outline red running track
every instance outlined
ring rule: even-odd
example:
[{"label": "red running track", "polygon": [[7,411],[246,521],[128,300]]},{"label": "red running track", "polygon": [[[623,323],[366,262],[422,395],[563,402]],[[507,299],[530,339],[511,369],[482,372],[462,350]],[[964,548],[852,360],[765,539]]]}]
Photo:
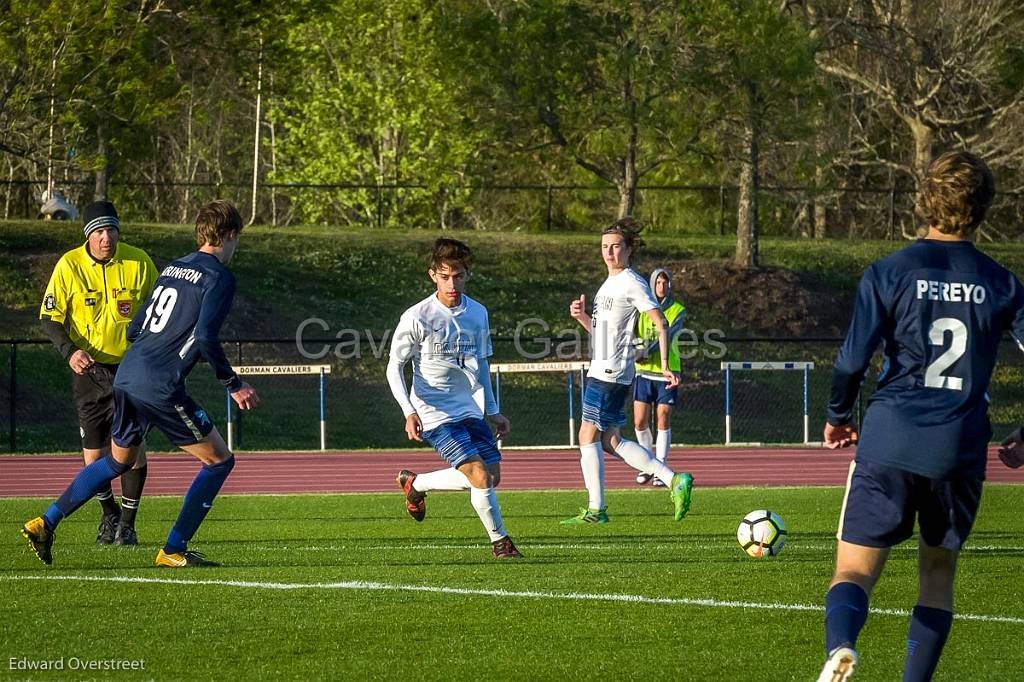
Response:
[{"label": "red running track", "polygon": [[[427,471],[444,467],[443,461],[433,452],[405,451],[400,452],[238,453],[236,466],[222,492],[238,494],[265,493],[322,493],[394,491],[397,470]],[[698,486],[735,486],[844,485],[852,452],[821,449],[723,448],[688,448],[672,452],[669,464],[692,473]],[[501,488],[505,490],[552,489],[581,489],[583,485],[576,450],[528,451],[506,450],[503,454]],[[54,497],[60,494],[82,465],[78,456],[0,456],[0,497]],[[199,466],[197,461],[185,454],[151,454],[146,494],[183,495]],[[634,488],[635,470],[609,457],[606,468],[607,488]],[[989,481],[1024,483],[1024,469],[1010,470],[998,460],[994,448],[989,451]]]}]

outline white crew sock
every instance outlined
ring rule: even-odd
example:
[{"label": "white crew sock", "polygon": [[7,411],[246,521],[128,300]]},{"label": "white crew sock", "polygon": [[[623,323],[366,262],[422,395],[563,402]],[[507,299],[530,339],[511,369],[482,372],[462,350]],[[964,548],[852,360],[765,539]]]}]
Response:
[{"label": "white crew sock", "polygon": [[484,488],[470,487],[470,497],[471,503],[488,533],[492,543],[506,536],[494,487]]},{"label": "white crew sock", "polygon": [[635,429],[637,441],[641,446],[650,451],[653,451],[653,438],[649,428],[641,429]]},{"label": "white crew sock", "polygon": [[447,468],[417,475],[413,482],[412,488],[420,492],[427,492],[433,490],[441,490],[456,491],[467,490],[471,487],[467,477],[461,472],[454,468]]},{"label": "white crew sock", "polygon": [[659,429],[657,433],[656,450],[656,458],[663,463],[667,461],[667,457],[670,449],[672,429],[663,430]]},{"label": "white crew sock", "polygon": [[630,466],[639,471],[656,476],[663,481],[670,483],[675,473],[664,464],[654,457],[649,450],[632,441],[621,439],[615,450],[616,454],[620,457]]},{"label": "white crew sock", "polygon": [[[654,453],[654,456],[657,461],[667,465],[669,458],[669,447],[672,443],[672,429],[657,429],[657,449]],[[668,485],[673,480],[665,480],[659,477],[657,479]]]},{"label": "white crew sock", "polygon": [[589,496],[588,508],[596,510],[604,509],[604,459],[602,446],[600,442],[579,446],[581,454],[580,462],[584,480]]}]

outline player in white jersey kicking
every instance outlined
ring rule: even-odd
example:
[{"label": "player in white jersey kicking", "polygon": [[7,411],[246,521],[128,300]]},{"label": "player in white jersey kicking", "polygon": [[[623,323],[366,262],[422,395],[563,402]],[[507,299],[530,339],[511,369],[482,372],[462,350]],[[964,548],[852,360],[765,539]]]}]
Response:
[{"label": "player in white jersey kicking", "polygon": [[561,524],[608,523],[608,516],[604,498],[604,459],[602,450],[618,457],[636,470],[670,482],[670,492],[675,508],[675,520],[680,521],[690,509],[693,477],[688,473],[675,473],[643,446],[621,437],[619,429],[626,422],[624,407],[635,373],[632,341],[637,315],[645,311],[657,329],[662,373],[666,380],[666,391],[675,388],[679,382],[678,376],[670,370],[668,324],[647,283],[629,267],[630,255],[644,244],[639,237],[641,229],[632,218],[623,218],[602,232],[601,252],[609,274],[595,297],[592,316],[587,314],[583,294],[570,304],[570,313],[591,335],[592,357],[584,396],[582,422],[579,433],[582,472],[589,497],[588,506]]},{"label": "player in white jersey kicking", "polygon": [[[488,421],[502,438],[509,432],[510,422],[499,412],[492,390],[487,359],[492,353],[487,308],[464,294],[473,256],[468,246],[454,239],[440,238],[433,244],[428,273],[437,291],[405,311],[394,333],[387,371],[389,386],[405,417],[405,429],[409,440],[427,441],[452,467],[418,476],[404,469],[396,479],[405,492],[407,511],[419,522],[425,517],[425,493],[430,490],[469,490],[471,502],[490,537],[493,557],[502,559],[522,557],[504,528],[494,488],[500,480],[500,454]],[[406,387],[403,368],[410,359],[413,364],[413,382],[411,394]]]}]

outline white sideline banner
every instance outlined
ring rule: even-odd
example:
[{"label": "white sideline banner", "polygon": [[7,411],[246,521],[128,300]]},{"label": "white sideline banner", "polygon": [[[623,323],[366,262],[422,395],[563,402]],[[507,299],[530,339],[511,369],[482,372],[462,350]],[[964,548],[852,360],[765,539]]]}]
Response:
[{"label": "white sideline banner", "polygon": [[559,371],[563,372],[585,370],[589,367],[589,363],[580,361],[573,362],[547,362],[525,363],[516,363],[494,364],[490,365],[491,372],[512,373],[538,372],[549,371],[555,372]]},{"label": "white sideline banner", "polygon": [[321,364],[319,365],[267,365],[237,366],[233,368],[238,375],[307,375],[324,373],[327,374],[331,373],[331,365],[327,364]]},{"label": "white sideline banner", "polygon": [[720,368],[723,370],[771,370],[775,371],[782,370],[814,370],[814,362],[798,361],[796,362],[722,362]]}]

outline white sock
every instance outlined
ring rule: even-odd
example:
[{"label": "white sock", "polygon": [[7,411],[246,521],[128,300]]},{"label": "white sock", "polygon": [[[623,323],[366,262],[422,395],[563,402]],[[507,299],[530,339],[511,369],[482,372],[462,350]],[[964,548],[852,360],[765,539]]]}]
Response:
[{"label": "white sock", "polygon": [[653,451],[653,440],[651,432],[649,428],[635,430],[637,441],[641,446],[650,451]]},{"label": "white sock", "polygon": [[587,445],[580,445],[581,457],[580,461],[584,480],[589,496],[588,508],[596,510],[604,509],[604,459],[602,446],[600,442]]},{"label": "white sock", "polygon": [[642,447],[637,443],[625,439],[621,439],[615,451],[628,465],[639,471],[656,476],[666,483],[670,483],[675,473],[664,463],[656,459],[649,450]]},{"label": "white sock", "polygon": [[440,470],[418,474],[413,482],[412,488],[420,492],[427,492],[433,490],[443,490],[454,491],[467,490],[471,487],[467,477],[461,472],[454,468],[449,468]]},{"label": "white sock", "polygon": [[670,447],[671,441],[671,429],[663,430],[659,429],[657,433],[656,458],[662,462],[666,462]]},{"label": "white sock", "polygon": [[506,536],[494,487],[482,488],[470,487],[470,497],[471,503],[488,533],[491,541],[496,541]]}]

